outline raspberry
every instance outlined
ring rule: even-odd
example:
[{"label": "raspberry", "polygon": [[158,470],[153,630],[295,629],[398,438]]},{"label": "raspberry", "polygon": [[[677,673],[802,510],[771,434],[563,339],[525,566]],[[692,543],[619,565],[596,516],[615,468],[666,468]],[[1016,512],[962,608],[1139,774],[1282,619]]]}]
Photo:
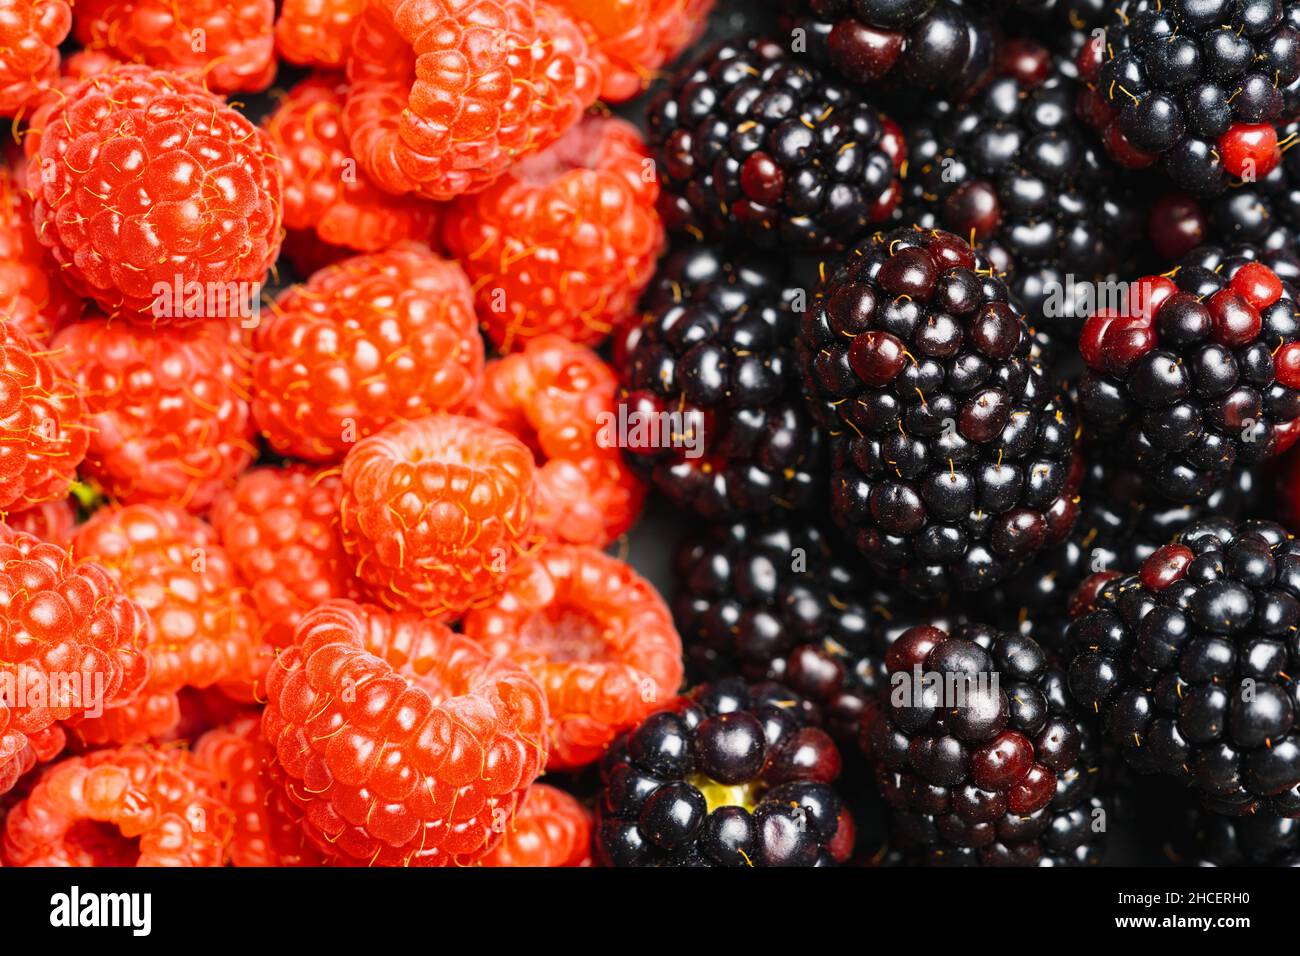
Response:
[{"label": "raspberry", "polygon": [[253,334],[254,415],[263,434],[277,451],[316,461],[340,461],[357,440],[371,436],[392,421],[420,418],[435,411],[462,411],[477,397],[483,375],[484,349],[475,322],[471,290],[459,265],[434,255],[422,245],[409,242],[384,252],[355,257],[317,273],[304,285],[291,288]]},{"label": "raspberry", "polygon": [[44,730],[29,735],[15,732],[0,736],[0,795],[7,794],[6,800],[16,800],[22,798],[19,791],[11,792],[20,779],[39,763],[47,763],[59,755],[66,747],[66,733],[60,724],[54,724]]},{"label": "raspberry", "polygon": [[52,736],[44,736],[57,721],[71,720],[98,709],[116,707],[138,695],[149,674],[150,661],[144,649],[151,628],[147,616],[105,569],[92,563],[74,565],[67,550],[0,523],[0,672],[11,688],[26,687],[28,692],[20,698],[15,691],[0,696],[0,793],[17,779],[11,768],[16,757],[30,768],[33,756],[49,760]]},{"label": "raspberry", "polygon": [[57,334],[53,348],[60,350],[84,393],[93,428],[83,474],[101,484],[112,498],[123,503],[163,499],[179,503],[196,512],[207,508],[218,490],[246,468],[253,456],[253,421],[249,406],[247,361],[237,346],[238,330],[217,319],[181,328],[150,329],[96,317],[83,320]]},{"label": "raspberry", "polygon": [[30,534],[42,540],[66,547],[71,539],[77,523],[77,510],[71,498],[58,498],[3,516],[3,521],[16,530]]},{"label": "raspberry", "polygon": [[262,734],[274,748],[280,787],[300,812],[305,833],[326,855],[341,861],[377,865],[471,864],[490,850],[544,763],[545,697],[536,682],[513,662],[491,658],[470,640],[429,619],[345,601],[331,601],[306,614],[294,642],[271,671]]},{"label": "raspberry", "polygon": [[231,812],[222,799],[216,779],[183,749],[128,746],[67,758],[46,771],[27,798],[10,811],[5,821],[4,850],[6,864],[22,866],[221,866],[231,834]]},{"label": "raspberry", "polygon": [[57,78],[59,59],[58,48],[67,35],[72,25],[71,5],[65,0],[0,0],[0,116],[16,116],[42,88]]},{"label": "raspberry", "polygon": [[485,188],[512,163],[553,143],[597,97],[601,80],[598,66],[589,56],[579,25],[544,0],[506,0],[469,6],[454,0],[373,0],[357,23],[347,70],[351,86],[344,117],[356,157],[380,187],[394,193],[417,192],[431,199],[446,199]]},{"label": "raspberry", "polygon": [[558,4],[581,21],[588,34],[588,41],[603,76],[601,99],[610,103],[619,103],[635,97],[647,88],[658,70],[698,39],[706,27],[715,0],[557,0]]},{"label": "raspberry", "polygon": [[316,472],[305,466],[255,468],[241,476],[232,489],[219,495],[209,516],[240,578],[251,595],[267,641],[278,647],[287,646],[301,617],[314,606],[334,598],[360,598],[360,589],[338,536],[337,523],[340,482],[337,472]]},{"label": "raspberry", "polygon": [[329,68],[339,68],[344,65],[351,46],[351,31],[365,7],[365,0],[284,0],[275,27],[276,48],[283,59],[299,65]]},{"label": "raspberry", "polygon": [[413,197],[396,197],[379,189],[364,172],[358,169],[341,122],[347,87],[338,77],[315,74],[292,88],[263,125],[280,158],[284,179],[284,222],[289,229],[312,230],[324,242],[365,251],[378,251],[405,239],[427,239],[433,232],[438,213],[435,204]]},{"label": "raspberry", "polygon": [[0,169],[0,316],[40,342],[47,341],[54,328],[80,317],[84,302],[64,285],[47,249],[38,241],[32,226],[32,208],[25,187],[25,166],[14,150],[6,152],[7,169]]},{"label": "raspberry", "polygon": [[550,334],[530,341],[522,352],[489,362],[477,416],[515,435],[533,449],[537,463],[537,528],[540,533],[565,542],[603,547],[628,530],[641,510],[646,489],[625,464],[614,442],[601,443],[601,415],[614,416],[617,381],[611,369],[590,349]]},{"label": "raspberry", "polygon": [[[121,582],[124,591],[144,608],[153,623],[151,639],[146,649],[152,666],[144,700],[138,702],[139,728],[120,718],[101,729],[94,718],[77,725],[83,739],[94,741],[138,742],[158,734],[160,725],[181,715],[174,695],[184,686],[207,687],[221,680],[251,681],[257,627],[251,603],[236,578],[233,563],[210,526],[177,506],[159,503],[155,505],[112,505],[98,510],[74,535],[70,552],[78,559],[95,561]],[[171,702],[149,699],[170,696]]]},{"label": "raspberry", "polygon": [[521,805],[501,842],[479,862],[486,867],[579,867],[591,865],[590,851],[592,824],[591,814],[568,793],[546,784],[534,783],[528,790]]},{"label": "raspberry", "polygon": [[[282,183],[279,166],[268,138],[243,116],[210,93],[177,76],[138,66],[121,66],[81,82],[50,112],[36,155],[31,157],[31,183],[37,190],[34,219],[37,236],[50,248],[74,291],[94,298],[106,312],[164,324],[184,321],[180,304],[161,292],[179,286],[185,298],[198,288],[208,316],[242,306],[247,289],[255,290],[278,253]],[[216,305],[217,292],[225,300],[233,282],[239,302]]]},{"label": "raspberry", "polygon": [[322,857],[287,813],[283,794],[268,786],[265,770],[272,757],[271,750],[261,738],[259,717],[250,714],[206,733],[195,743],[195,759],[216,777],[233,816],[233,832],[229,847],[230,861],[237,866],[297,866],[320,865]]},{"label": "raspberry", "polygon": [[637,129],[622,120],[590,116],[570,129],[556,144],[514,166],[484,192],[458,200],[445,221],[444,238],[449,250],[463,263],[476,289],[479,314],[490,339],[504,352],[541,333],[556,332],[583,344],[599,345],[615,324],[634,312],[637,298],[650,280],[665,238],[655,207],[659,191],[656,179],[645,175],[652,161]]},{"label": "raspberry", "polygon": [[522,442],[498,428],[469,418],[440,414],[410,422],[397,423],[356,445],[343,462],[340,516],[342,541],[359,577],[390,607],[415,607],[427,613],[457,616],[477,602],[492,600],[521,552],[530,546],[535,509],[535,468],[531,452]]},{"label": "raspberry", "polygon": [[550,716],[548,770],[576,769],[597,759],[618,735],[632,728],[677,691],[683,675],[681,642],[668,609],[651,584],[639,576],[628,565],[591,547],[548,545],[514,569],[495,604],[470,611],[463,623],[463,633],[479,642],[495,656],[517,661],[536,677],[545,690]]},{"label": "raspberry", "polygon": [[0,321],[0,421],[5,437],[0,446],[0,509],[20,509],[63,496],[87,452],[89,440],[85,406],[63,363],[14,325]]},{"label": "raspberry", "polygon": [[[85,79],[107,72],[123,64],[121,60],[103,51],[82,49],[62,59],[59,65],[59,73],[57,81],[43,91],[40,96],[33,100],[27,127],[21,139],[23,153],[29,160],[38,153],[42,133],[54,111],[66,102],[67,96]],[[26,169],[20,172],[26,179]]]},{"label": "raspberry", "polygon": [[91,49],[107,49],[122,59],[177,73],[220,93],[263,90],[271,84],[275,74],[273,23],[275,14],[273,0],[186,0],[182,5],[166,0],[76,0],[75,38]]}]

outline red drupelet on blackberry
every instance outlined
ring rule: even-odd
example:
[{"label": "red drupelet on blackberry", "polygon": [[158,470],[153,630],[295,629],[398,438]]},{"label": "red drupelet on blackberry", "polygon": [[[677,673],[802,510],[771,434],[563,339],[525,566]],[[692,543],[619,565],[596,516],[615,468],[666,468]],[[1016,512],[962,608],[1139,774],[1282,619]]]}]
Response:
[{"label": "red drupelet on blackberry", "polygon": [[1258,813],[1300,816],[1300,730],[1296,719],[1300,649],[1296,635],[1300,619],[1300,544],[1279,525],[1268,522],[1213,519],[1196,523],[1151,555],[1138,573],[1112,579],[1091,590],[1091,602],[1067,630],[1067,642],[1075,656],[1069,668],[1069,691],[1082,708],[1100,714],[1104,731],[1134,770],[1171,775],[1195,789],[1210,810],[1235,815]]},{"label": "red drupelet on blackberry", "polygon": [[676,72],[648,109],[648,138],[654,150],[662,189],[659,206],[666,227],[707,239],[741,239],[764,248],[817,252],[840,250],[893,212],[901,196],[899,170],[905,160],[905,145],[896,125],[850,87],[773,40],[753,39],[720,42]]},{"label": "red drupelet on blackberry", "polygon": [[1259,463],[1280,454],[1294,442],[1300,428],[1300,311],[1290,278],[1296,266],[1295,260],[1245,247],[1230,249],[1204,245],[1183,259],[1171,273],[1130,282],[1120,306],[1098,312],[1085,323],[1079,351],[1088,367],[1078,386],[1080,413],[1086,427],[1113,456],[1147,475],[1154,492],[1176,503],[1200,502],[1228,480],[1235,466]]},{"label": "red drupelet on blackberry", "polygon": [[903,633],[885,655],[890,687],[865,724],[862,749],[876,764],[879,789],[891,808],[891,842],[911,861],[934,865],[1074,865],[1099,863],[1108,810],[1096,791],[1100,751],[1087,726],[1078,719],[1066,693],[1066,676],[1031,638],[970,624],[949,633],[935,627],[914,627]]},{"label": "red drupelet on blackberry", "polygon": [[610,748],[601,764],[602,790],[598,798],[594,857],[602,866],[825,866],[844,862],[852,852],[855,832],[852,818],[832,785],[842,766],[839,751],[827,733],[814,725],[816,710],[779,684],[747,685],[742,679],[731,678],[698,687],[640,725]]},{"label": "red drupelet on blackberry", "polygon": [[1300,137],[1300,123],[1291,123],[1279,131],[1279,138],[1289,145],[1282,147],[1282,160],[1275,168],[1255,181],[1233,189],[1205,204],[1205,212],[1214,241],[1230,245],[1245,243],[1270,252],[1284,252],[1293,255],[1300,246],[1300,152],[1291,148]]},{"label": "red drupelet on blackberry", "polygon": [[836,523],[849,535],[877,573],[900,580],[906,589],[921,595],[984,589],[1001,583],[1046,546],[1065,539],[1077,513],[1075,495],[1081,474],[1075,467],[1076,426],[1069,395],[1056,395],[1040,365],[1038,345],[1003,283],[957,236],[935,230],[902,229],[859,245],[820,290],[815,308],[804,316],[798,348],[813,412],[832,434],[831,509]]},{"label": "red drupelet on blackberry", "polygon": [[616,337],[615,360],[623,380],[617,403],[631,413],[680,415],[677,447],[663,447],[664,443],[628,441],[627,460],[676,506],[715,519],[781,509],[807,510],[820,498],[825,480],[825,456],[822,435],[814,426],[803,401],[793,343],[799,322],[795,307],[810,294],[786,266],[748,251],[708,245],[684,245],[662,262],[658,274],[643,299],[641,322],[627,325]]},{"label": "red drupelet on blackberry", "polygon": [[1127,173],[1112,163],[1072,112],[1077,76],[1073,63],[1032,40],[1007,41],[999,51],[993,80],[966,102],[931,99],[904,129],[910,158],[901,215],[905,222],[944,229],[973,240],[1006,280],[1029,314],[1042,318],[1039,328],[1064,340],[1076,335],[1082,319],[1074,300],[1066,301],[1069,276],[1083,286],[1127,264],[1141,235],[1142,205]]},{"label": "red drupelet on blackberry", "polygon": [[1280,160],[1278,128],[1296,118],[1300,105],[1300,5],[1291,0],[1125,0],[1117,5],[1104,37],[1094,39],[1080,54],[1081,73],[1088,86],[1080,95],[1079,110],[1101,134],[1111,155],[1123,164],[1137,169],[1161,161],[1165,172],[1182,188],[1198,195],[1218,195],[1234,180],[1252,181],[1267,174]]}]

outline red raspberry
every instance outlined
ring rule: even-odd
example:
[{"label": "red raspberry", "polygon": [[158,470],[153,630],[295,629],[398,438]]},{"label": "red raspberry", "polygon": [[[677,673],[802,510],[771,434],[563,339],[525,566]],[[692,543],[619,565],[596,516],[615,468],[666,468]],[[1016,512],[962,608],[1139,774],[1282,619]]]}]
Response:
[{"label": "red raspberry", "polygon": [[[62,753],[66,745],[66,733],[61,725],[54,724],[44,730],[29,735],[12,731],[0,735],[0,793],[6,802],[21,799],[21,790],[14,790],[18,781],[38,764],[50,762]],[[0,820],[3,820],[5,806],[0,804]]]},{"label": "red raspberry", "polygon": [[261,719],[257,715],[238,717],[228,725],[208,732],[197,741],[194,752],[196,760],[216,776],[233,816],[233,833],[229,848],[229,858],[234,865],[252,867],[320,865],[323,858],[294,821],[298,816],[278,789],[269,785],[266,771],[273,753],[261,736]]},{"label": "red raspberry", "polygon": [[[121,60],[102,51],[82,49],[62,59],[59,65],[59,77],[53,85],[46,88],[31,104],[32,108],[27,127],[21,139],[24,155],[29,159],[38,154],[41,135],[52,113],[66,101],[68,94],[87,78],[107,72],[123,64]],[[26,181],[26,168],[21,173]]]},{"label": "red raspberry", "polygon": [[3,521],[16,530],[30,534],[42,540],[65,547],[69,544],[77,524],[77,511],[72,499],[66,497],[51,500],[24,510],[4,515]]},{"label": "red raspberry", "polygon": [[668,609],[652,585],[625,563],[591,547],[548,545],[515,568],[494,605],[470,611],[463,623],[464,633],[484,646],[492,655],[516,661],[537,678],[546,692],[548,708],[549,771],[578,768],[598,758],[615,738],[638,723],[676,693],[683,676],[682,645]]},{"label": "red raspberry", "polygon": [[274,746],[284,794],[299,808],[306,833],[325,855],[348,862],[384,865],[471,864],[490,850],[506,827],[522,795],[543,768],[546,703],[538,683],[511,662],[491,658],[477,645],[441,624],[413,614],[389,614],[376,607],[334,600],[306,614],[294,641],[270,673],[262,734]]},{"label": "red raspberry", "polygon": [[305,466],[255,468],[241,476],[232,489],[217,497],[210,518],[257,608],[265,639],[278,648],[288,645],[302,616],[317,605],[334,598],[361,598],[361,590],[338,536],[338,505],[341,483],[337,470],[319,473]]},{"label": "red raspberry", "polygon": [[19,114],[40,90],[57,78],[59,59],[58,47],[66,37],[72,25],[71,5],[65,0],[0,0],[0,116],[11,117]]},{"label": "red raspberry", "polygon": [[144,648],[149,638],[149,620],[141,607],[123,594],[122,588],[105,569],[92,563],[74,564],[67,550],[0,523],[0,673],[6,683],[6,693],[0,695],[0,793],[16,780],[10,763],[50,755],[53,737],[41,737],[58,721],[73,720],[103,708],[117,707],[138,695],[148,678],[150,662]]},{"label": "red raspberry", "polygon": [[655,207],[659,191],[656,178],[647,174],[651,161],[644,142],[634,127],[618,118],[588,117],[546,150],[513,166],[485,192],[456,201],[443,224],[446,246],[464,265],[476,289],[479,316],[493,342],[504,352],[541,333],[556,332],[576,342],[595,345],[606,339],[613,326],[634,312],[638,297],[654,273],[656,260],[664,245],[664,231]]},{"label": "red raspberry", "polygon": [[87,451],[89,441],[87,411],[75,383],[69,377],[63,363],[16,326],[0,321],[0,424],[5,438],[0,444],[0,510],[19,510],[65,495]]},{"label": "red raspberry", "polygon": [[530,547],[535,508],[535,468],[532,454],[524,444],[505,431],[471,418],[440,414],[410,422],[397,423],[356,445],[343,462],[340,514],[341,539],[359,577],[391,608],[414,607],[428,614],[456,617],[477,602],[491,600],[520,554]]},{"label": "red raspberry", "polygon": [[87,751],[106,745],[168,740],[173,738],[182,718],[178,697],[175,693],[154,693],[146,692],[121,705],[107,710],[100,716],[69,722],[69,728],[77,749]]},{"label": "red raspberry", "polygon": [[357,159],[381,187],[393,193],[417,192],[432,199],[445,199],[484,188],[513,162],[554,142],[598,96],[600,81],[599,69],[589,56],[580,26],[545,0],[496,0],[492,3],[468,4],[461,0],[372,0],[357,23],[347,75],[352,84],[345,111],[345,121]]},{"label": "red raspberry", "polygon": [[416,197],[398,197],[380,190],[357,165],[341,124],[347,87],[334,75],[314,75],[291,89],[263,125],[281,161],[284,179],[284,222],[289,229],[313,230],[325,242],[366,251],[379,251],[405,239],[425,240],[434,233],[438,206]]},{"label": "red raspberry", "polygon": [[542,783],[534,783],[528,790],[520,807],[500,843],[482,859],[481,865],[487,867],[579,867],[592,865],[590,852],[592,824],[592,816],[579,802],[566,792]]},{"label": "red raspberry", "polygon": [[6,152],[7,168],[0,171],[0,316],[40,342],[47,341],[54,328],[80,317],[84,301],[65,286],[48,250],[38,241],[32,226],[30,195],[25,188],[25,166],[16,148]]},{"label": "red raspberry", "polygon": [[246,358],[238,346],[238,330],[219,319],[179,328],[152,329],[97,317],[84,320],[59,332],[54,341],[84,392],[93,429],[83,474],[100,483],[108,494],[121,503],[169,499],[197,512],[207,508],[218,490],[232,481],[252,461],[254,429],[248,398],[250,384]]},{"label": "red raspberry", "polygon": [[79,559],[95,561],[120,581],[125,592],[145,609],[152,622],[152,637],[146,649],[151,661],[151,675],[135,714],[104,714],[108,727],[91,718],[76,726],[81,738],[88,741],[139,742],[171,729],[181,716],[175,694],[183,687],[208,687],[222,680],[252,682],[253,662],[257,648],[258,628],[249,598],[237,580],[233,564],[211,527],[174,504],[108,506],[99,510],[75,533],[70,551]]},{"label": "red raspberry", "polygon": [[139,0],[76,0],[75,38],[88,48],[109,50],[121,59],[180,74],[217,92],[260,91],[271,85],[276,69],[273,28],[275,12],[273,0]]},{"label": "red raspberry", "polygon": [[458,264],[434,255],[423,244],[405,243],[384,252],[354,257],[313,275],[306,285],[291,287],[253,333],[254,416],[263,434],[278,452],[325,463],[340,460],[357,441],[373,434],[392,421],[419,418],[437,411],[461,411],[476,399],[481,387],[485,349],[475,321],[470,286]]},{"label": "red raspberry", "polygon": [[601,416],[615,414],[616,374],[591,350],[554,334],[531,340],[523,351],[488,363],[483,392],[477,416],[514,434],[532,448],[537,462],[537,533],[570,543],[604,546],[632,527],[644,503],[645,489],[614,444],[604,445],[600,440]]},{"label": "red raspberry", "polygon": [[284,0],[275,27],[276,46],[282,58],[295,64],[328,68],[343,67],[350,49],[352,29],[365,7],[365,0]]},{"label": "red raspberry", "polygon": [[637,96],[649,86],[657,71],[700,37],[705,29],[714,0],[557,0],[559,6],[566,8],[586,28],[593,55],[601,68],[604,80],[600,98],[611,103],[619,103]]},{"label": "red raspberry", "polygon": [[[244,307],[243,295],[252,296],[278,253],[282,183],[279,165],[268,138],[242,115],[205,90],[174,75],[135,66],[122,66],[83,81],[49,114],[36,155],[31,158],[29,181],[37,191],[34,218],[37,236],[52,249],[71,288],[96,299],[110,315],[121,313],[142,321],[174,324],[188,320],[172,291],[176,287],[187,301],[195,289],[207,306],[202,314],[234,314]],[[238,302],[223,301],[233,289]]]},{"label": "red raspberry", "polygon": [[131,746],[103,750],[64,760],[48,768],[27,798],[11,810],[5,820],[4,851],[6,864],[24,866],[221,866],[232,829],[232,813],[221,798],[218,782],[190,753],[181,749]]}]

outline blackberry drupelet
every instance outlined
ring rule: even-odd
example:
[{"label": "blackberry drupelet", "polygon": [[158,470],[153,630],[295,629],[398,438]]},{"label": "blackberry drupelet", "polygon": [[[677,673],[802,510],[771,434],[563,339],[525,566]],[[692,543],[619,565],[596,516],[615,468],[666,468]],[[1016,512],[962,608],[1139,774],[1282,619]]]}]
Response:
[{"label": "blackberry drupelet", "polygon": [[1283,149],[1282,160],[1277,167],[1256,181],[1232,190],[1206,204],[1206,213],[1214,241],[1229,245],[1248,244],[1270,252],[1295,252],[1300,246],[1300,151],[1290,148],[1300,136],[1300,124],[1293,123],[1282,129],[1281,134],[1288,146]]},{"label": "blackberry drupelet", "polygon": [[933,0],[777,0],[787,14],[783,24],[806,44],[807,54],[820,65],[827,66],[852,83],[900,82],[908,87],[961,94],[977,86],[987,74],[993,59],[995,41],[987,4]]},{"label": "blackberry drupelet", "polygon": [[1203,500],[1228,479],[1234,467],[1258,463],[1276,456],[1294,442],[1300,421],[1300,307],[1288,276],[1295,273],[1295,259],[1243,247],[1232,250],[1205,245],[1183,259],[1175,271],[1130,283],[1124,301],[1087,319],[1079,346],[1088,368],[1078,384],[1080,414],[1089,432],[1119,460],[1131,464],[1148,477],[1153,491],[1178,504]]},{"label": "blackberry drupelet", "polygon": [[794,276],[798,270],[744,250],[685,243],[664,260],[643,299],[641,321],[627,326],[616,337],[615,360],[622,382],[618,403],[640,413],[678,413],[683,419],[683,447],[640,447],[627,449],[627,460],[676,506],[714,519],[761,513],[777,509],[806,510],[823,494],[826,459],[822,435],[814,426],[802,398],[799,372],[793,347],[799,321],[794,308],[810,294]]},{"label": "blackberry drupelet", "polygon": [[661,186],[660,211],[668,229],[710,239],[738,239],[764,248],[823,253],[843,248],[893,212],[901,197],[899,170],[905,159],[905,146],[897,125],[864,100],[854,88],[771,40],[723,41],[680,69],[648,108],[648,136],[655,153]]},{"label": "blackberry drupelet", "polygon": [[1082,285],[1124,267],[1142,235],[1142,205],[1125,172],[1110,161],[1072,112],[1077,78],[1072,61],[1032,41],[1007,41],[999,51],[995,77],[969,101],[930,100],[919,117],[903,127],[909,153],[902,219],[928,227],[935,226],[973,239],[1007,281],[1029,314],[1042,319],[1039,329],[1069,342],[1082,324],[1073,301],[1064,300],[1069,276]]},{"label": "blackberry drupelet", "polygon": [[873,238],[855,249],[819,291],[817,304],[802,320],[798,351],[813,413],[831,432],[831,508],[836,524],[846,532],[877,573],[898,580],[912,593],[925,595],[990,588],[1002,582],[1046,546],[1065,539],[1077,513],[1075,493],[1082,473],[1074,467],[1077,429],[1069,396],[1055,393],[1041,367],[1038,345],[1004,285],[958,236],[935,230],[903,229]]},{"label": "blackberry drupelet", "polygon": [[678,545],[673,566],[678,587],[673,599],[673,614],[687,654],[688,679],[710,679],[729,674],[779,682],[819,706],[827,728],[840,743],[856,743],[862,717],[884,686],[882,653],[910,623],[947,621],[943,607],[907,605],[900,597],[877,590],[858,561],[839,552],[831,535],[805,516],[782,516],[761,523],[748,521],[717,525],[687,535]]},{"label": "blackberry drupelet", "polygon": [[998,865],[1066,865],[1099,863],[1106,808],[1096,791],[1099,748],[1089,728],[1077,718],[1067,694],[1065,674],[1031,638],[968,624],[949,633],[934,627],[911,628],[894,643],[885,658],[890,684],[887,696],[868,718],[862,742],[865,753],[877,766],[878,785],[891,811],[891,840],[910,860],[931,864]]},{"label": "blackberry drupelet", "polygon": [[1199,865],[1220,867],[1247,866],[1300,867],[1300,818],[1291,818],[1261,813],[1245,817],[1229,817],[1204,811],[1197,815],[1195,822],[1195,847]]},{"label": "blackberry drupelet", "polygon": [[1151,555],[1137,573],[1106,581],[1066,632],[1073,658],[1069,670],[1069,691],[1083,709],[1101,714],[1103,731],[1138,772],[1171,775],[1195,789],[1210,810],[1235,815],[1254,813],[1300,815],[1300,731],[1295,724],[1300,668],[1300,545],[1279,525],[1267,522],[1212,519],[1196,523]]},{"label": "blackberry drupelet", "polygon": [[812,724],[816,712],[787,689],[774,684],[749,685],[735,677],[696,687],[667,710],[654,714],[612,747],[601,762],[602,790],[596,801],[595,856],[602,866],[821,866],[844,862],[853,851],[854,823],[832,785],[842,766],[839,751],[827,733]]},{"label": "blackberry drupelet", "polygon": [[1118,4],[1103,39],[1093,40],[1080,55],[1081,75],[1089,86],[1081,94],[1079,110],[1101,134],[1112,157],[1136,169],[1161,160],[1165,172],[1182,188],[1198,195],[1218,195],[1235,179],[1255,179],[1266,175],[1280,160],[1278,128],[1296,117],[1300,102],[1300,7],[1294,0],[1126,0]]}]

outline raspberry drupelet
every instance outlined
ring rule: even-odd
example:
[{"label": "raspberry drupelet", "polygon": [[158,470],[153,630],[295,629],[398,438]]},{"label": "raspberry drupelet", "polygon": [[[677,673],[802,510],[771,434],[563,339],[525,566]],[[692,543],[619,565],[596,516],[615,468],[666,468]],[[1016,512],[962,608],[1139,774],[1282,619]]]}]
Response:
[{"label": "raspberry drupelet", "polygon": [[665,238],[656,208],[659,188],[646,145],[634,126],[617,118],[588,116],[548,148],[516,163],[485,191],[453,202],[444,218],[443,236],[448,249],[464,266],[475,288],[479,319],[491,340],[501,352],[517,349],[535,336],[555,332],[581,344],[598,345],[635,307],[637,298],[651,278]]},{"label": "raspberry drupelet", "polygon": [[44,771],[29,795],[9,812],[4,822],[4,863],[16,866],[223,866],[232,830],[232,815],[221,794],[217,779],[188,752],[182,749],[130,746],[106,749],[64,759]]},{"label": "raspberry drupelet", "polygon": [[618,448],[602,431],[602,416],[614,417],[617,380],[612,370],[590,349],[553,334],[530,340],[523,351],[488,362],[476,416],[515,435],[533,450],[537,461],[537,533],[567,543],[604,547],[629,530],[641,512],[646,487],[626,465]]},{"label": "raspberry drupelet", "polygon": [[20,114],[44,88],[56,80],[59,66],[59,46],[69,33],[73,22],[71,4],[65,0],[0,0],[0,116],[11,117]]},{"label": "raspberry drupelet", "polygon": [[74,37],[89,50],[105,50],[124,61],[138,63],[186,77],[218,93],[262,90],[271,85],[276,69],[273,28],[275,0],[187,0],[183,5],[165,0],[75,0]]},{"label": "raspberry drupelet", "polygon": [[195,513],[205,511],[219,490],[228,484],[253,461],[255,429],[249,401],[251,386],[247,356],[239,341],[239,328],[220,319],[182,327],[151,329],[137,324],[90,316],[58,333],[52,347],[61,356],[84,395],[91,428],[83,476],[99,484],[116,501],[127,503],[167,500],[180,503]]},{"label": "raspberry drupelet", "polygon": [[484,867],[584,867],[592,865],[591,856],[592,815],[573,797],[564,791],[542,783],[534,783],[527,791],[501,842],[479,862]]},{"label": "raspberry drupelet", "polygon": [[1167,275],[1149,276],[1130,284],[1120,307],[1102,310],[1086,321],[1078,346],[1088,368],[1078,385],[1080,415],[1086,427],[1115,455],[1146,474],[1154,491],[1177,504],[1201,501],[1228,481],[1235,467],[1258,463],[1282,453],[1300,434],[1300,311],[1294,286],[1277,272],[1290,263],[1250,248],[1201,246]]},{"label": "raspberry drupelet", "polygon": [[452,0],[372,0],[356,24],[348,64],[349,94],[344,117],[356,158],[381,188],[397,194],[412,192],[440,201],[485,188],[514,162],[553,143],[595,101],[601,83],[599,69],[590,56],[579,24],[545,0],[508,0],[470,7]]},{"label": "raspberry drupelet", "polygon": [[333,600],[310,611],[269,677],[262,733],[276,751],[271,775],[297,813],[306,836],[333,862],[356,865],[465,865],[478,861],[499,841],[526,790],[545,764],[546,699],[538,683],[516,664],[491,657],[474,642],[429,619],[407,613],[390,614],[377,607]]},{"label": "raspberry drupelet", "polygon": [[[72,290],[96,300],[105,313],[152,325],[176,324],[206,317],[242,315],[279,251],[283,177],[269,140],[256,126],[213,94],[180,77],[141,66],[120,66],[82,81],[52,108],[29,166],[29,181],[36,191],[34,220],[37,237],[50,248]],[[189,299],[194,289],[202,291],[202,309],[186,310],[178,299]]]},{"label": "raspberry drupelet", "polygon": [[490,602],[503,586],[516,561],[536,543],[533,526],[536,511],[535,466],[531,450],[511,434],[484,422],[455,415],[441,414],[394,424],[356,445],[344,460],[339,510],[341,539],[358,576],[372,591],[374,598],[392,609],[413,608],[441,618],[456,618],[475,605]]},{"label": "raspberry drupelet", "polygon": [[599,758],[611,742],[675,695],[682,680],[681,642],[667,607],[651,584],[619,560],[590,547],[549,544],[516,565],[495,603],[469,611],[463,622],[463,632],[495,657],[516,661],[537,679],[547,695],[549,717],[547,769],[554,771],[579,768]]},{"label": "raspberry drupelet", "polygon": [[343,124],[343,111],[348,85],[334,74],[314,74],[293,86],[262,124],[281,161],[284,183],[283,215],[286,229],[310,231],[323,242],[367,252],[381,251],[403,240],[427,240],[433,233],[439,215],[433,203],[410,196],[400,197],[382,191],[356,164]]},{"label": "raspberry drupelet", "polygon": [[331,69],[344,67],[351,48],[351,34],[356,21],[366,6],[365,0],[283,0],[275,26],[276,49],[282,58],[294,64]]},{"label": "raspberry drupelet", "polygon": [[441,258],[419,243],[402,243],[384,251],[350,258],[314,274],[306,283],[288,288],[252,333],[253,412],[260,430],[277,452],[318,462],[339,462],[350,449],[391,422],[416,419],[438,411],[460,412],[469,408],[481,390],[485,349],[476,325],[471,288],[458,262]]}]

